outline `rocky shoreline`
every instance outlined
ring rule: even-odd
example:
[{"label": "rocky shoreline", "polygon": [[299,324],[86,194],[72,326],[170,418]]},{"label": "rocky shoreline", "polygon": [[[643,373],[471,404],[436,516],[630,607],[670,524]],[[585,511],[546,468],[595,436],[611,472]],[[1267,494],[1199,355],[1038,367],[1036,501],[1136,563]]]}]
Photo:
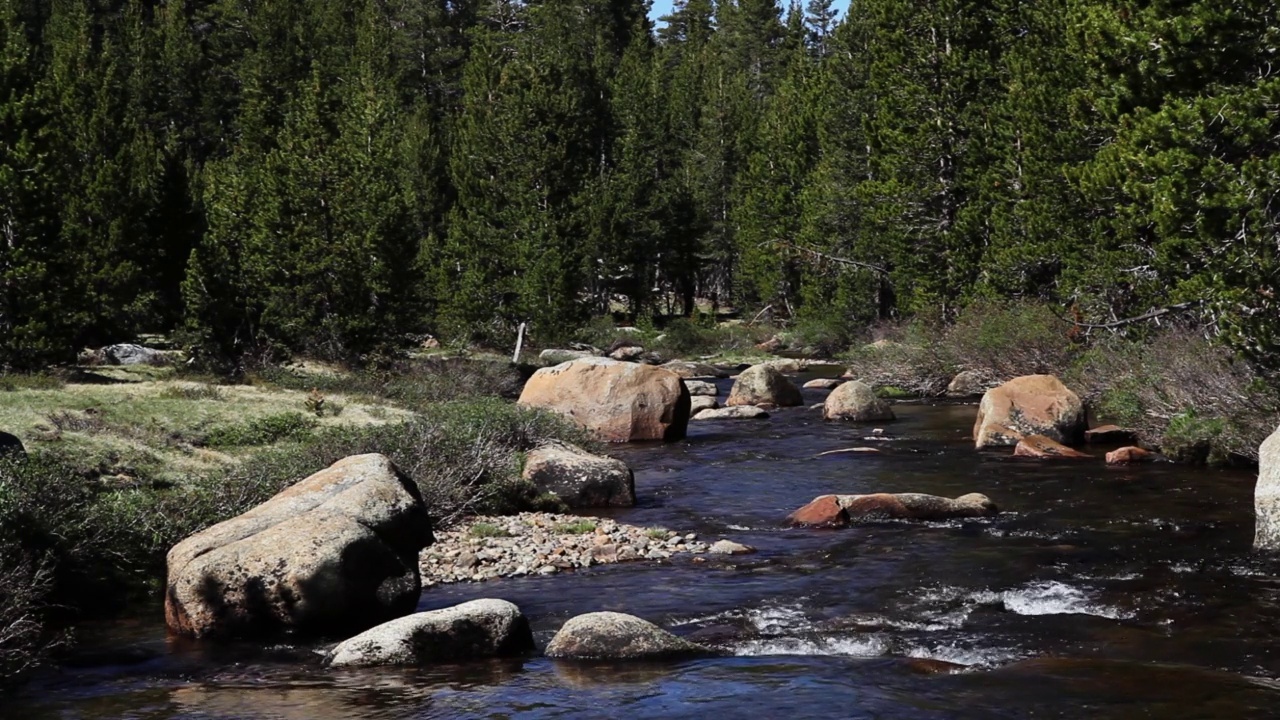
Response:
[{"label": "rocky shoreline", "polygon": [[711,543],[701,541],[695,533],[681,533],[663,528],[645,528],[619,523],[611,519],[562,514],[529,512],[511,516],[477,517],[454,529],[436,533],[436,542],[422,551],[420,564],[423,586],[461,582],[477,582],[499,578],[555,574],[563,571],[624,562],[665,560],[680,554],[739,554],[752,551],[745,546],[726,541]]}]

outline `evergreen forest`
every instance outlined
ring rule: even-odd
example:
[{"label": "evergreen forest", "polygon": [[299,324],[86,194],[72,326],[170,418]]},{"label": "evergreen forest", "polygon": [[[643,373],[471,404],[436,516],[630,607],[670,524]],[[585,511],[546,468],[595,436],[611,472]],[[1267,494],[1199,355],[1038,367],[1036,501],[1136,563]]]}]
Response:
[{"label": "evergreen forest", "polygon": [[172,333],[209,358],[231,360],[293,352],[356,359],[437,336],[449,342],[510,345],[521,322],[537,342],[556,342],[597,315],[632,322],[694,314],[700,305],[850,327],[907,317],[946,323],[973,302],[1037,301],[1083,323],[1106,324],[1171,306],[1184,307],[1233,350],[1264,364],[1280,344],[1280,10],[1259,0],[855,0],[842,18],[827,0],[684,0],[659,24],[640,0],[0,0],[0,368],[25,369],[74,358],[77,349],[156,332]]}]

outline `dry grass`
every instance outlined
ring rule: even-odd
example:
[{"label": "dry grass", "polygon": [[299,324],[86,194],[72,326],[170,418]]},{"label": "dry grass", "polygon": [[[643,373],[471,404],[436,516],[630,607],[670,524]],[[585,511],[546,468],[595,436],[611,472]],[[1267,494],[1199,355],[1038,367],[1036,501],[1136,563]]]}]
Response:
[{"label": "dry grass", "polygon": [[134,381],[111,384],[67,384],[43,388],[24,387],[0,393],[0,428],[18,436],[30,450],[48,450],[79,459],[86,473],[171,480],[233,464],[255,449],[251,447],[204,447],[207,436],[239,427],[250,427],[292,413],[315,418],[315,430],[338,427],[354,428],[403,422],[413,413],[367,398],[358,399],[338,393],[325,393],[326,412],[318,417],[312,410],[315,401],[309,392],[272,386],[216,385],[188,381],[143,379]]}]

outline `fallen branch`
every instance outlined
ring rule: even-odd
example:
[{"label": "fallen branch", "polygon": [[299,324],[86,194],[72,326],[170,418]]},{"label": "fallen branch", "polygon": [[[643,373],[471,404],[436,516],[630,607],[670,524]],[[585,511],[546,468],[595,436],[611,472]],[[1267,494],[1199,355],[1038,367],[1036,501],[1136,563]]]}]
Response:
[{"label": "fallen branch", "polygon": [[881,274],[888,275],[889,271],[882,267],[872,264],[831,255],[817,250],[781,240],[774,240],[761,243],[761,246],[770,245],[775,245],[802,253],[821,260],[845,266],[868,270]]},{"label": "fallen branch", "polygon": [[1139,316],[1117,320],[1106,323],[1085,323],[1065,317],[1050,305],[1051,312],[1062,321],[1081,328],[1090,329],[1113,329],[1135,323],[1151,320],[1170,313],[1184,311],[1204,304],[1205,300],[1196,300],[1162,307]]}]

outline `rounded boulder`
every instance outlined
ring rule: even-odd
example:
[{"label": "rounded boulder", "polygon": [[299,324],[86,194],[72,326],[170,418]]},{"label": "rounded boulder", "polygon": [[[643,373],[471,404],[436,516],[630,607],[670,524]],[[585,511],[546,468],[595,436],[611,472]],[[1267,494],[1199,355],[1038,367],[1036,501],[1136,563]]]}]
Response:
[{"label": "rounded boulder", "polygon": [[478,599],[455,606],[433,611],[418,613],[384,623],[339,644],[325,658],[326,664],[333,667],[365,667],[387,665],[420,665],[523,654],[534,649],[534,640],[527,620],[516,605],[505,600],[491,599]]},{"label": "rounded boulder", "polygon": [[599,440],[607,442],[624,442],[650,440],[677,441],[685,436],[690,415],[690,394],[677,375],[658,367],[595,357],[575,360],[539,370],[527,382],[519,399],[521,405],[544,408],[564,415],[588,430]]},{"label": "rounded boulder", "polygon": [[641,618],[617,612],[594,612],[572,618],[558,631],[546,648],[546,656],[554,658],[616,660],[662,660],[704,656],[714,654],[710,649],[678,637]]},{"label": "rounded boulder", "polygon": [[1085,408],[1079,397],[1053,375],[1031,375],[1017,378],[986,392],[983,396],[973,430],[973,437],[977,448],[1016,445],[1022,438],[1032,435],[1043,435],[1059,443],[1070,444],[1080,440],[1086,427]]},{"label": "rounded boulder", "polygon": [[770,405],[778,407],[793,407],[803,405],[801,390],[775,367],[769,364],[761,364],[746,369],[738,377],[725,404],[729,407],[751,405]]},{"label": "rounded boulder", "polygon": [[602,507],[629,507],[635,504],[635,490],[634,475],[630,468],[620,460],[594,455],[567,443],[554,441],[539,446],[528,453],[522,477],[543,492],[553,493],[571,508]]},{"label": "rounded boulder", "polygon": [[823,407],[823,415],[825,420],[843,420],[857,422],[868,422],[891,421],[896,418],[888,402],[876,396],[871,387],[860,381],[855,380],[843,384],[836,388],[828,395]]}]

